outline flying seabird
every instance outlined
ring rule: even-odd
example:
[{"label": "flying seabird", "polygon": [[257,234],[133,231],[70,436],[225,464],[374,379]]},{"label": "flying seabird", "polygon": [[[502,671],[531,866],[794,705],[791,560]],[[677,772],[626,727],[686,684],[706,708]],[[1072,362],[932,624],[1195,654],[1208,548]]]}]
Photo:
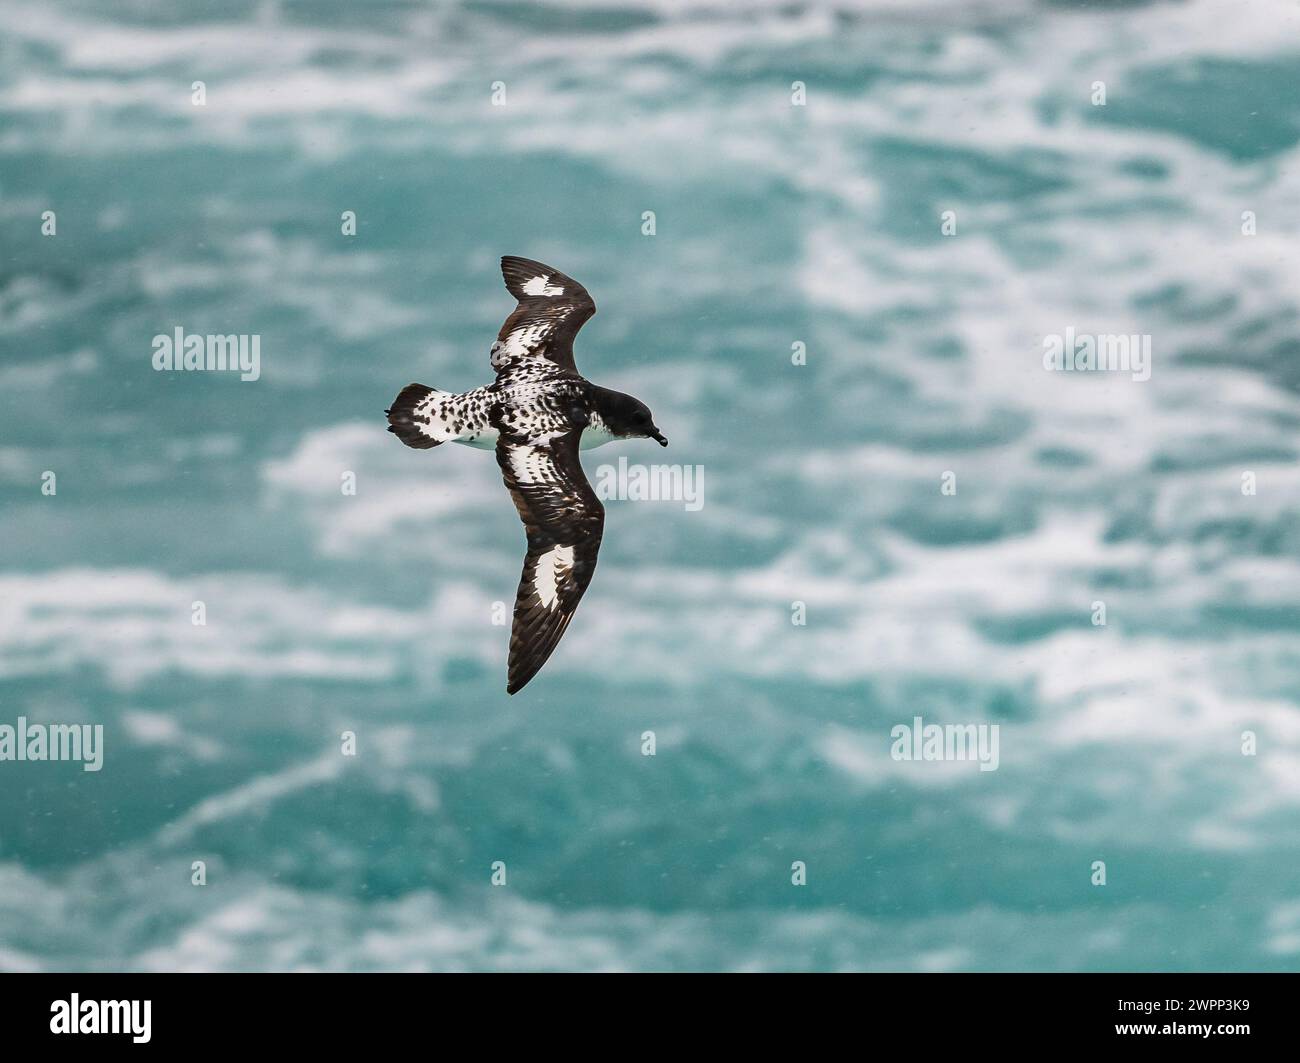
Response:
[{"label": "flying seabird", "polygon": [[508,255],[500,261],[506,288],[518,301],[490,350],[496,382],[457,395],[412,382],[400,392],[387,412],[390,431],[409,447],[427,450],[448,441],[493,450],[526,531],[528,548],[516,597],[509,651],[507,692],[512,695],[525,686],[555,650],[591,580],[603,532],[604,509],[583,472],[578,453],[615,439],[646,437],[668,446],[646,405],[630,395],[596,386],[584,378],[575,367],[572,345],[577,332],[595,312],[595,303],[582,285],[544,263]]}]

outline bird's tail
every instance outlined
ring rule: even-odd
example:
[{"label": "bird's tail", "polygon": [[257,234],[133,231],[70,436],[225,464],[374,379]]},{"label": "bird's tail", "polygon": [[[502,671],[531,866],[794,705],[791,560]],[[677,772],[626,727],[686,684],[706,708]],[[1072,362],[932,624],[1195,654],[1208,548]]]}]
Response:
[{"label": "bird's tail", "polygon": [[443,400],[452,396],[448,393],[417,383],[411,383],[403,389],[386,412],[389,423],[388,431],[394,433],[407,446],[419,449],[428,449],[455,437],[457,433],[442,421],[438,408]]}]

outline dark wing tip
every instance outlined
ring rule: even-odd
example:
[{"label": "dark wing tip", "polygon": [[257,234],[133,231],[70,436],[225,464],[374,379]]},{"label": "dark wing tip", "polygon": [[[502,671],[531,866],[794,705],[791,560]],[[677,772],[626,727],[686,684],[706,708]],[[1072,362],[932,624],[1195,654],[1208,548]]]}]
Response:
[{"label": "dark wing tip", "polygon": [[[549,609],[533,604],[522,607],[517,600],[508,664],[507,693],[512,695],[528,684],[552,656],[567,628],[586,586],[577,591],[576,599],[559,605],[557,609]],[[520,589],[521,594],[528,593],[525,589],[531,581],[526,570]]]},{"label": "dark wing tip", "polygon": [[558,272],[543,263],[520,256],[507,255],[500,258],[503,274],[518,271],[526,271],[528,275],[539,270],[543,272]]},{"label": "dark wing tip", "polygon": [[502,256],[501,261],[501,270],[506,287],[519,301],[534,293],[527,292],[525,287],[538,278],[545,278],[559,272],[540,262],[515,256]]},{"label": "dark wing tip", "polygon": [[501,270],[507,289],[519,301],[531,298],[563,298],[569,302],[583,304],[591,302],[589,294],[583,286],[562,272],[541,262],[516,256],[503,256],[501,260]]},{"label": "dark wing tip", "polygon": [[539,273],[558,273],[558,271],[541,262],[518,256],[502,256],[500,261],[503,275],[509,280],[517,276],[526,279]]}]

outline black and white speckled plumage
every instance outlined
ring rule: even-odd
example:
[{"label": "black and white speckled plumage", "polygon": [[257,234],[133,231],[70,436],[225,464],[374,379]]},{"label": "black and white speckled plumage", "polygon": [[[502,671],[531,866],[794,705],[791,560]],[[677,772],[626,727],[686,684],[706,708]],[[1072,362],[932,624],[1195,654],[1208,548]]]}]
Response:
[{"label": "black and white speckled plumage", "polygon": [[409,446],[419,449],[427,449],[449,441],[488,448],[495,446],[496,432],[489,419],[489,411],[494,400],[488,387],[481,387],[462,394],[452,394],[412,383],[400,393],[388,413],[391,431]]},{"label": "black and white speckled plumage", "polygon": [[388,411],[389,429],[408,446],[423,450],[451,441],[482,448],[494,448],[502,475],[526,530],[528,549],[516,597],[508,666],[508,694],[520,690],[545,663],[565,631],[591,579],[603,533],[604,509],[584,475],[577,452],[615,438],[649,437],[667,446],[647,407],[634,397],[593,385],[577,372],[571,344],[579,329],[596,311],[587,289],[560,272],[536,261],[508,256],[501,263],[506,286],[518,301],[491,348],[489,361],[496,373],[495,383],[457,395],[413,383],[402,390]]}]

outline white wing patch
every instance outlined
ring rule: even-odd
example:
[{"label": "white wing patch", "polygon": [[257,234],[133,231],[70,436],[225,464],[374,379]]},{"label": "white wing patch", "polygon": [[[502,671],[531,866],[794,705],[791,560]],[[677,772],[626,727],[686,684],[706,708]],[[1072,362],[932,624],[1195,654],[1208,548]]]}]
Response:
[{"label": "white wing patch", "polygon": [[565,294],[563,287],[548,285],[549,274],[531,277],[523,286],[522,290],[529,296],[557,296]]},{"label": "white wing patch", "polygon": [[560,581],[567,578],[572,569],[574,551],[572,546],[555,546],[549,551],[539,556],[535,567],[534,588],[542,605],[548,609],[553,608],[558,596],[558,589]]},{"label": "white wing patch", "polygon": [[497,353],[497,358],[504,358],[529,355],[535,349],[541,345],[554,329],[554,324],[550,321],[539,321],[514,330],[508,336]]},{"label": "white wing patch", "polygon": [[529,485],[551,482],[555,479],[552,469],[549,451],[531,446],[519,446],[509,449],[509,460],[512,472],[520,485]]}]

